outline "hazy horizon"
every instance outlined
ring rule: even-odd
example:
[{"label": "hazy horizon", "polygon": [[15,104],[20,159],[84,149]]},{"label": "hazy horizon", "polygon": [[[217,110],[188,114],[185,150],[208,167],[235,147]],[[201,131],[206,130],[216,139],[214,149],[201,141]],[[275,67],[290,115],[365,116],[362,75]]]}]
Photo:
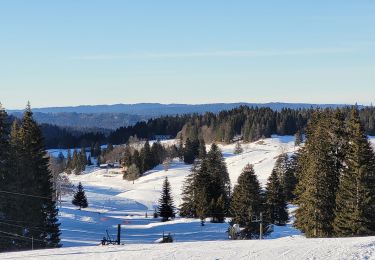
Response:
[{"label": "hazy horizon", "polygon": [[371,104],[375,99],[375,2],[368,0],[357,1],[321,0],[310,2],[293,0],[285,2],[274,0],[265,2],[240,0],[232,2],[217,0],[178,2],[170,0],[152,1],[143,0],[135,1],[112,0],[108,1],[44,1],[13,0],[0,3],[0,23],[4,24],[0,36],[0,85],[1,91],[0,100],[7,109],[22,109],[29,99],[33,107],[51,107],[127,103],[181,103],[186,104],[209,103],[234,103],[240,100],[252,103],[284,102],[289,103],[338,104]]}]

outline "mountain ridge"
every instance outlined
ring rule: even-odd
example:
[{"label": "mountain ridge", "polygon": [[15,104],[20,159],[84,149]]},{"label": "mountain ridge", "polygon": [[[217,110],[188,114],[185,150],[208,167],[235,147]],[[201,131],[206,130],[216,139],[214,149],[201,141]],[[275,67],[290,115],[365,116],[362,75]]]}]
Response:
[{"label": "mountain ridge", "polygon": [[[194,113],[215,112],[231,109],[243,105],[257,107],[269,107],[275,110],[279,110],[283,108],[291,108],[295,109],[302,108],[321,107],[319,108],[351,106],[348,104],[325,104],[303,103],[288,103],[280,102],[258,103],[236,102],[234,103],[217,103],[195,104],[172,103],[168,104],[156,103],[144,103],[126,104],[118,103],[120,104],[86,105],[73,106],[51,107],[33,108],[34,112],[58,114],[59,113],[79,113],[86,114],[109,113],[114,113],[134,115],[153,116],[170,115]],[[10,114],[20,112],[23,110],[15,109],[17,110],[7,110]]]}]

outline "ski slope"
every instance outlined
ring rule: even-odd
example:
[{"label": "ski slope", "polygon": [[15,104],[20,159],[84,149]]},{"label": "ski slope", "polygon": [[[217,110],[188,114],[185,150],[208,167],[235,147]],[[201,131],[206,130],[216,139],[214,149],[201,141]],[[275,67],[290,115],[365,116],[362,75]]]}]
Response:
[{"label": "ski slope", "polygon": [[86,259],[95,260],[146,259],[174,259],[178,260],[191,259],[219,259],[223,260],[244,259],[270,260],[275,259],[306,259],[337,260],[346,259],[371,260],[375,259],[375,237],[370,237],[330,239],[307,239],[300,237],[287,237],[275,240],[226,241],[204,242],[193,242],[166,244],[134,244],[117,246],[93,247],[83,247],[43,250],[2,254],[0,258],[4,260],[13,259],[26,259],[33,260],[48,259],[65,260]]},{"label": "ski slope", "polygon": [[[356,259],[375,259],[375,237],[340,239],[307,239],[297,230],[292,226],[293,216],[289,224],[283,227],[275,227],[274,232],[263,241],[229,241],[226,232],[229,223],[207,223],[203,228],[198,220],[194,219],[178,218],[172,221],[163,223],[158,219],[153,219],[153,213],[160,195],[163,179],[168,176],[171,185],[176,207],[181,204],[181,192],[184,181],[190,170],[190,166],[174,159],[169,170],[165,172],[162,166],[158,166],[133,183],[122,179],[122,175],[119,170],[112,169],[108,170],[93,168],[81,175],[69,175],[70,180],[75,184],[82,182],[88,198],[89,208],[79,210],[71,204],[72,196],[65,196],[59,208],[59,219],[61,223],[62,238],[63,249],[4,254],[0,255],[0,259],[68,259],[197,259]],[[239,155],[233,154],[235,145],[219,145],[225,158],[233,187],[244,166],[248,163],[253,164],[257,175],[262,185],[265,185],[278,155],[284,152],[292,153],[296,150],[293,137],[275,137],[243,145],[244,152]],[[98,246],[106,231],[115,239],[117,224],[122,224],[121,237],[122,246],[110,246],[106,247]],[[163,233],[171,233],[176,243],[165,245],[155,244],[155,241],[161,237]],[[295,208],[290,206],[289,210],[292,216]],[[375,138],[370,139],[375,143]]]},{"label": "ski slope", "polygon": [[[117,224],[122,224],[122,242],[127,244],[148,243],[153,243],[162,236],[163,232],[173,234],[175,241],[183,242],[227,240],[226,231],[228,227],[228,223],[208,223],[202,228],[199,220],[179,218],[169,222],[163,223],[158,219],[153,219],[153,213],[159,198],[164,177],[168,176],[170,182],[175,203],[177,207],[181,204],[181,192],[185,177],[189,174],[191,166],[174,159],[169,170],[165,171],[162,166],[158,166],[133,183],[123,180],[120,170],[91,169],[82,175],[69,175],[70,180],[75,184],[82,181],[89,203],[89,207],[80,211],[71,204],[72,196],[64,197],[60,209],[59,217],[61,224],[62,236],[62,243],[64,247],[92,245],[98,245],[107,230],[115,238]],[[235,185],[238,177],[247,163],[252,163],[261,183],[265,184],[278,155],[282,152],[293,152],[295,149],[292,137],[275,137],[243,145],[244,152],[239,155],[233,155],[234,145],[220,145],[226,161],[232,185]],[[300,234],[290,225],[280,228],[269,237],[274,238]]]}]

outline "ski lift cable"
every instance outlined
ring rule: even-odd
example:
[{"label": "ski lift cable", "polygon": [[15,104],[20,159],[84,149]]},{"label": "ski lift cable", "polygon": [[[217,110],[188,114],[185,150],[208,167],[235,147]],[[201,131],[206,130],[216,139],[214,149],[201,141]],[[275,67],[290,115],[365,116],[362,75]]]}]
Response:
[{"label": "ski lift cable", "polygon": [[23,196],[38,198],[47,199],[52,199],[52,197],[41,196],[29,194],[15,192],[0,190],[0,193],[7,194],[8,194]]},{"label": "ski lift cable", "polygon": [[23,238],[36,241],[42,242],[46,242],[46,241],[38,239],[28,237],[17,234],[5,232],[4,231],[0,231],[0,233],[7,235],[15,236],[16,237]]}]

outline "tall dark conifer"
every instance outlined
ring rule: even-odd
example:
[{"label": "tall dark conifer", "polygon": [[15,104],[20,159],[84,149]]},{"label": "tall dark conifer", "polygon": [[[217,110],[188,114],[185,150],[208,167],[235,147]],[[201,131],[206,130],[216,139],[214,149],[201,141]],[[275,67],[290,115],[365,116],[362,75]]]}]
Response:
[{"label": "tall dark conifer", "polygon": [[333,235],[333,230],[334,210],[336,206],[335,200],[336,196],[338,172],[335,167],[335,160],[332,154],[331,138],[328,125],[329,121],[326,114],[319,112],[314,115],[314,119],[310,122],[308,130],[308,138],[302,153],[301,159],[302,167],[297,188],[297,193],[298,197],[296,202],[299,207],[296,212],[296,227],[306,234],[307,237],[328,237]]},{"label": "tall dark conifer", "polygon": [[153,155],[151,151],[151,148],[148,140],[146,142],[140,154],[141,160],[141,168],[140,168],[142,173],[146,172],[152,169],[154,164],[153,159],[154,161]]},{"label": "tall dark conifer", "polygon": [[81,211],[81,208],[86,208],[88,207],[88,203],[83,186],[82,185],[80,181],[77,188],[77,190],[74,195],[72,202],[73,205],[78,206]]},{"label": "tall dark conifer", "polygon": [[259,219],[261,211],[264,211],[263,199],[261,193],[261,189],[260,184],[256,176],[252,165],[246,165],[238,179],[237,185],[235,185],[232,198],[230,212],[231,210],[232,221],[234,224],[238,224],[244,229],[242,233],[242,237],[250,239],[259,237],[260,231],[260,224],[254,221],[257,216]]},{"label": "tall dark conifer", "polygon": [[[10,176],[11,172],[9,162],[10,164],[10,154],[9,133],[8,116],[5,110],[0,103],[0,190],[10,190]],[[9,203],[12,203],[5,197],[1,196],[0,203],[0,230],[4,232],[12,232],[10,225],[6,225],[6,221],[9,217],[9,211],[10,207]],[[10,246],[11,241],[6,237],[0,235],[0,252],[7,250]]]},{"label": "tall dark conifer", "polygon": [[163,184],[162,190],[161,197],[159,200],[158,210],[158,214],[162,219],[163,223],[164,222],[175,217],[175,208],[171,192],[171,187],[167,177],[166,177]]},{"label": "tall dark conifer", "polygon": [[[53,191],[52,176],[49,167],[49,159],[46,153],[41,132],[39,127],[33,118],[30,106],[28,105],[24,113],[20,126],[14,125],[12,129],[11,138],[12,161],[13,163],[11,167],[12,173],[12,185],[11,190],[18,193],[27,194],[33,196],[14,196],[13,201],[14,205],[11,209],[11,219],[21,221],[31,227],[38,227],[34,229],[20,229],[14,230],[14,233],[26,237],[35,239],[34,244],[34,248],[48,248],[60,246],[60,237],[59,226],[57,216],[58,211],[53,198],[54,189]],[[27,249],[31,248],[31,239],[22,241],[14,241],[13,249]]]},{"label": "tall dark conifer", "polygon": [[[212,144],[211,148],[206,157],[205,162],[206,171],[210,177],[210,182],[208,187],[206,191],[208,195],[208,201],[210,201],[210,208],[209,212],[213,222],[223,222],[228,211],[229,204],[231,193],[231,187],[230,180],[225,161],[221,151],[216,144]],[[224,206],[223,208],[220,200],[220,204],[218,201],[220,197],[224,202]],[[203,166],[201,170],[205,170]]]},{"label": "tall dark conifer", "polygon": [[287,205],[284,192],[276,172],[277,171],[273,170],[268,180],[266,188],[266,216],[270,223],[277,225],[284,225],[287,223],[288,219]]},{"label": "tall dark conifer", "polygon": [[334,227],[336,235],[341,236],[352,236],[375,235],[375,157],[374,153],[361,124],[357,108],[353,108],[349,122],[349,141],[345,162],[346,166],[340,179],[340,183],[337,195],[337,206],[336,217],[334,223]]}]

